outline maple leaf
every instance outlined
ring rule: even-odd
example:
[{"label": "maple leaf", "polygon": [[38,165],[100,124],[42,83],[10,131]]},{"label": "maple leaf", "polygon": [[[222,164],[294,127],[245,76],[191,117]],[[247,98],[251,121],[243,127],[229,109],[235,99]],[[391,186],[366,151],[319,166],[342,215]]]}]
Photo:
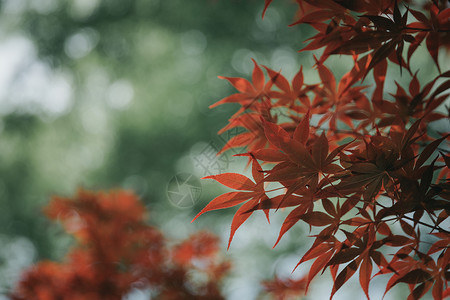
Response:
[{"label": "maple leaf", "polygon": [[[272,84],[262,98],[244,107],[254,121],[260,116],[258,127],[242,126],[256,135],[247,141],[235,139],[230,142],[230,147],[247,146],[248,155],[271,167],[264,171],[265,176],[251,184],[278,182],[285,188],[282,194],[272,197],[248,198],[254,189],[242,190],[219,198],[217,208],[227,205],[253,202],[241,212],[241,220],[254,211],[292,207],[281,227],[276,244],[299,220],[307,223],[314,232],[314,242],[295,268],[305,261],[314,260],[305,281],[307,289],[312,279],[320,272],[329,269],[334,282],[331,297],[359,270],[360,284],[367,298],[374,264],[380,269],[379,274],[391,274],[386,292],[399,283],[407,283],[412,291],[407,299],[418,299],[432,288],[433,299],[440,299],[449,292],[445,282],[448,275],[448,232],[442,225],[449,215],[450,185],[447,178],[450,162],[446,146],[440,146],[450,135],[439,131],[439,139],[429,129],[428,123],[446,118],[441,109],[448,97],[450,71],[442,71],[437,56],[439,47],[449,45],[443,38],[448,36],[450,11],[443,2],[436,1],[424,6],[430,17],[416,9],[417,4],[410,0],[403,13],[401,3],[394,0],[349,1],[298,1],[297,21],[292,24],[308,24],[317,31],[300,52],[324,48],[320,58],[314,57],[320,80],[318,84],[305,84],[301,66],[291,82],[280,73],[264,66]],[[422,87],[417,73],[412,72],[412,56],[423,42],[441,73]],[[386,100],[385,85],[389,67],[388,60],[398,65],[401,73],[405,69],[411,77],[408,88],[395,81],[397,89],[391,101]],[[336,54],[352,55],[353,63],[348,72],[338,81],[333,73],[324,64],[328,57]],[[424,240],[421,236],[424,226],[438,239],[426,254],[419,251]],[[364,79],[372,68],[375,85],[371,97],[366,87],[355,85]],[[395,221],[403,230],[396,234],[388,226]],[[275,108],[283,111],[282,123],[274,116]],[[273,287],[281,295],[286,287],[278,282]],[[234,117],[230,121],[230,127],[243,122]],[[353,146],[348,148],[348,137],[355,139]],[[410,14],[419,22],[408,23]],[[346,236],[342,240],[335,237],[338,232]],[[264,13],[271,1],[265,1]],[[409,43],[405,60],[403,53]],[[385,257],[385,253],[396,253]]]},{"label": "maple leaf", "polygon": [[291,85],[288,81],[280,72],[276,72],[269,68],[265,67],[268,73],[275,85],[281,91],[275,91],[271,90],[267,95],[272,99],[280,99],[274,106],[287,106],[292,107],[296,105],[296,100],[298,99],[302,105],[297,108],[302,109],[306,109],[310,110],[315,108],[315,105],[311,104],[307,93],[314,90],[318,87],[315,85],[305,85],[304,80],[303,71],[302,66],[294,77]]},{"label": "maple leaf", "polygon": [[[381,100],[379,106],[385,117],[380,118],[378,125],[381,126],[391,125],[394,123],[403,126],[409,122],[411,118],[424,120],[424,122],[431,122],[446,118],[444,114],[434,111],[447,99],[447,95],[440,95],[450,87],[450,81],[445,81],[436,87],[434,93],[430,93],[437,80],[442,76],[438,76],[421,89],[420,84],[417,78],[417,74],[414,74],[409,86],[409,95],[401,85],[396,82],[397,88],[397,92],[393,96],[396,102],[392,102]],[[396,120],[400,120],[400,122],[396,122]]]},{"label": "maple leaf", "polygon": [[379,266],[384,267],[388,264],[383,254],[378,250],[385,242],[376,240],[376,233],[374,224],[370,224],[370,222],[364,222],[367,224],[359,227],[351,233],[344,231],[348,239],[341,244],[340,250],[333,255],[326,265],[338,267],[336,266],[349,262],[335,278],[334,285],[331,296],[332,297],[336,291],[340,289],[345,282],[354,275],[359,267],[359,274],[360,284],[368,300],[369,298],[369,284],[373,268],[372,261],[376,263]]},{"label": "maple leaf", "polygon": [[323,86],[317,93],[317,96],[327,104],[322,106],[327,109],[323,116],[318,123],[319,126],[326,121],[329,121],[330,130],[336,131],[337,127],[337,119],[343,122],[351,128],[353,128],[353,120],[349,115],[348,111],[354,108],[354,102],[358,102],[360,98],[364,97],[362,91],[367,87],[363,86],[352,87],[363,75],[364,71],[361,67],[365,64],[365,60],[360,60],[356,67],[342,77],[338,85],[331,71],[323,65],[317,62],[317,67]]},{"label": "maple leaf", "polygon": [[411,45],[408,54],[408,59],[409,59],[423,40],[426,39],[426,46],[430,55],[433,59],[440,73],[441,71],[438,59],[439,45],[449,45],[448,41],[450,36],[450,23],[449,19],[450,13],[450,8],[440,8],[434,3],[429,7],[430,18],[424,15],[421,11],[410,9],[411,14],[420,22],[415,22],[408,25],[409,28],[417,30],[424,30],[418,34],[417,41]]},{"label": "maple leaf", "polygon": [[235,115],[242,113],[246,109],[250,107],[259,100],[264,98],[270,89],[272,85],[272,81],[265,82],[264,74],[262,70],[253,58],[254,67],[252,77],[252,84],[247,79],[235,77],[231,77],[219,76],[220,79],[225,79],[229,81],[239,92],[227,97],[226,97],[210,106],[212,108],[221,105],[225,103],[237,103],[241,104],[241,108]]},{"label": "maple leaf", "polygon": [[[364,15],[360,17],[369,19],[375,26],[377,30],[368,30],[350,40],[349,43],[360,42],[361,39],[372,39],[382,44],[381,46],[372,52],[372,56],[369,64],[366,70],[366,74],[379,63],[389,58],[400,65],[400,73],[405,64],[402,55],[405,42],[414,42],[414,37],[403,31],[407,25],[406,23],[408,18],[408,10],[406,10],[405,14],[402,16],[398,7],[397,2],[395,2],[393,13],[393,20],[388,18],[376,15]],[[390,55],[395,53],[395,61]],[[347,44],[347,48],[352,46]],[[408,65],[405,66],[409,69]]]},{"label": "maple leaf", "polygon": [[338,165],[333,163],[336,155],[346,147],[349,143],[343,145],[336,148],[329,154],[329,146],[327,138],[323,134],[318,138],[307,148],[304,144],[309,134],[309,116],[306,115],[303,121],[299,123],[294,133],[292,138],[284,129],[277,125],[269,122],[264,122],[265,133],[268,140],[273,146],[281,151],[285,156],[285,160],[277,164],[269,171],[265,181],[279,181],[287,187],[286,198],[294,193],[299,193],[306,189],[314,193],[319,185],[319,178],[324,177],[322,185],[331,181],[326,175],[338,173],[344,170]]},{"label": "maple leaf", "polygon": [[449,258],[448,251],[444,252],[438,259],[438,264],[429,256],[418,251],[415,251],[420,260],[415,259],[406,253],[402,253],[401,250],[394,256],[394,259],[376,275],[394,272],[387,285],[385,294],[394,286],[401,282],[409,284],[411,291],[412,291],[408,299],[418,299],[424,295],[432,286],[433,288],[432,294],[434,299],[443,299],[443,295],[445,294],[443,283],[448,280],[447,276],[444,272],[448,272],[448,268]]},{"label": "maple leaf", "polygon": [[247,131],[240,133],[229,140],[227,142],[218,153],[217,156],[228,150],[243,147],[249,152],[265,148],[268,143],[266,137],[265,139],[264,130],[260,116],[260,114],[255,112],[250,112],[238,116],[230,120],[229,124],[219,131],[219,134],[237,127],[241,127],[246,129]]},{"label": "maple leaf", "polygon": [[[264,188],[264,177],[261,166],[256,159],[252,159],[252,175],[256,182],[254,182],[246,176],[236,173],[229,173],[207,176],[201,179],[213,179],[226,186],[241,191],[226,193],[217,197],[207,204],[208,205],[199,212],[192,222],[204,213],[213,210],[221,209],[235,206],[247,201],[238,209],[233,218],[231,226],[231,230],[228,245],[229,248],[234,235],[237,229],[249,218],[252,213],[252,209],[259,203],[269,198],[266,195]],[[268,219],[268,210],[265,210],[266,216]]]}]

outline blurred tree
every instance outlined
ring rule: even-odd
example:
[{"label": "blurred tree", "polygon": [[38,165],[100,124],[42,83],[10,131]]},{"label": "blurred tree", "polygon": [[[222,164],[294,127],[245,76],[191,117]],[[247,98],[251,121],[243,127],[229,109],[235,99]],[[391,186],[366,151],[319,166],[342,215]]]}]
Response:
[{"label": "blurred tree", "polygon": [[145,209],[134,194],[125,191],[91,192],[80,190],[73,199],[55,197],[46,208],[48,218],[61,221],[67,232],[75,236],[77,243],[70,251],[62,263],[43,261],[29,269],[24,275],[12,295],[12,299],[54,300],[59,299],[121,299],[134,291],[149,292],[151,298],[166,299],[223,299],[219,289],[221,279],[228,272],[230,264],[218,258],[218,238],[208,232],[199,232],[177,245],[170,247],[164,236],[156,227],[148,226],[145,222]]}]

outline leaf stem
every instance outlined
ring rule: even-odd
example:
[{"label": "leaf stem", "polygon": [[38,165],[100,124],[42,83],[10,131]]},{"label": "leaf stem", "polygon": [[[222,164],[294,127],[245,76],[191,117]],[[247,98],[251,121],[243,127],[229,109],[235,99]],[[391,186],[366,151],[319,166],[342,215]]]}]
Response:
[{"label": "leaf stem", "polygon": [[440,29],[434,30],[431,28],[426,28],[410,27],[407,26],[402,29],[404,30],[413,30],[425,32],[450,32],[450,29]]}]

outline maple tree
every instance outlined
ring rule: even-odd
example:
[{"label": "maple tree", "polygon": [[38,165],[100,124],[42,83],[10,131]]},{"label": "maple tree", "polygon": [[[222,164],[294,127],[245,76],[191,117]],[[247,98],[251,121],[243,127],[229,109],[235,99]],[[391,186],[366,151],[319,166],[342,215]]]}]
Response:
[{"label": "maple tree", "polygon": [[34,299],[43,300],[66,299],[123,299],[133,288],[150,289],[152,297],[160,299],[224,299],[220,292],[220,281],[229,271],[230,263],[219,257],[219,239],[211,233],[203,231],[197,233],[172,247],[161,231],[145,222],[145,209],[143,205],[133,193],[121,190],[106,192],[92,192],[80,190],[73,199],[55,197],[44,210],[50,219],[61,221],[66,231],[75,237],[77,243],[70,251],[63,262],[42,261],[25,272],[11,296],[12,299]]},{"label": "maple tree", "polygon": [[[306,277],[296,281],[275,280],[266,284],[266,289],[280,299],[307,291],[310,282],[320,272],[330,270],[334,283],[331,298],[358,270],[360,285],[369,299],[369,283],[374,276],[385,274],[389,277],[386,292],[399,283],[406,283],[411,291],[408,299],[419,299],[430,290],[434,300],[450,296],[450,262],[450,233],[448,226],[450,211],[450,195],[448,141],[450,133],[432,131],[429,124],[449,117],[449,106],[443,107],[449,96],[450,86],[450,73],[447,54],[450,49],[450,10],[448,1],[404,1],[382,0],[350,1],[328,0],[321,1],[297,0],[298,8],[294,25],[308,24],[318,31],[301,51],[322,50],[320,57],[314,56],[320,83],[305,83],[302,66],[290,82],[280,72],[254,62],[252,80],[235,77],[223,77],[238,91],[210,106],[235,103],[241,106],[220,133],[240,126],[247,130],[228,141],[220,153],[235,148],[242,148],[252,167],[252,179],[237,173],[225,173],[206,177],[235,190],[214,198],[195,218],[206,212],[241,205],[233,217],[228,247],[236,231],[255,211],[262,210],[269,220],[269,211],[287,207],[291,210],[283,223],[275,247],[286,232],[300,221],[307,223],[313,233],[313,243],[295,268],[307,261],[314,260]],[[426,47],[430,60],[440,73],[429,82],[421,83],[412,57],[419,47]],[[342,78],[336,78],[325,62],[334,55],[351,55],[354,64]],[[409,84],[405,86],[395,80],[396,92],[391,94],[386,91],[384,84],[391,68],[399,68],[402,79],[409,78]],[[445,51],[447,65],[439,64],[439,53]],[[372,92],[362,83],[373,79]],[[272,0],[265,0],[264,15]]]}]

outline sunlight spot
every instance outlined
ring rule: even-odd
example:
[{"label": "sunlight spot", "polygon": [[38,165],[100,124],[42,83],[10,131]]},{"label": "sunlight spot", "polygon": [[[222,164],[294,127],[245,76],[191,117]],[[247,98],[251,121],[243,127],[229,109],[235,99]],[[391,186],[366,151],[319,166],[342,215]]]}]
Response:
[{"label": "sunlight spot", "polygon": [[85,28],[72,35],[67,38],[65,42],[64,49],[66,53],[70,58],[75,59],[79,59],[87,55],[94,49],[98,42],[99,38],[97,31],[93,29],[89,28]]},{"label": "sunlight spot", "polygon": [[55,74],[48,84],[46,95],[42,100],[42,104],[44,109],[46,113],[57,116],[65,114],[69,112],[71,108],[72,104],[72,89],[68,77],[62,74]]},{"label": "sunlight spot", "polygon": [[2,3],[2,9],[3,13],[7,15],[7,14],[18,15],[22,14],[25,10],[27,6],[27,1],[25,0],[4,0]]},{"label": "sunlight spot", "polygon": [[84,19],[92,15],[92,14],[98,6],[100,2],[99,0],[73,0],[75,1],[71,1],[71,6],[69,10],[69,14],[73,17],[79,19]]},{"label": "sunlight spot", "polygon": [[253,61],[252,63],[251,58],[255,58],[255,53],[247,49],[237,49],[233,54],[231,63],[233,68],[237,71],[244,74],[251,74],[251,73],[253,69]]},{"label": "sunlight spot", "polygon": [[125,179],[122,183],[123,188],[125,189],[129,189],[136,193],[138,196],[143,197],[147,191],[148,189],[148,182],[144,177],[137,175],[133,175],[125,178]]},{"label": "sunlight spot", "polygon": [[34,1],[30,1],[30,6],[37,12],[41,14],[48,14],[52,12],[53,12],[59,8],[59,1],[57,0],[32,0]]},{"label": "sunlight spot", "polygon": [[106,101],[109,106],[114,109],[122,110],[129,106],[133,99],[134,95],[134,89],[131,83],[126,80],[122,79],[114,82],[110,85],[107,91],[107,96]]},{"label": "sunlight spot", "polygon": [[[35,59],[36,51],[31,41],[28,39],[21,36],[14,36],[2,41],[0,45],[0,56],[9,59],[0,59],[0,69],[2,70],[0,73],[0,98],[4,98],[9,94],[9,90],[11,87],[21,69],[25,68]],[[2,114],[7,110],[12,110],[6,107],[10,103],[4,103],[7,101],[2,101],[0,102]]]},{"label": "sunlight spot", "polygon": [[105,113],[101,108],[97,107],[87,107],[85,108],[84,108],[81,114],[81,118],[83,127],[86,131],[95,134],[99,134],[105,131],[105,130],[107,126],[107,119]]},{"label": "sunlight spot", "polygon": [[[65,114],[71,109],[72,99],[71,79],[68,74],[61,72],[55,72],[45,63],[25,57],[32,50],[23,48],[18,50],[17,59],[24,58],[22,63],[12,61],[9,65],[5,65],[5,72],[0,77],[0,87],[4,86],[5,93],[0,98],[5,98],[2,102],[2,113],[11,112],[15,110],[20,113],[31,114],[42,114],[54,117]],[[21,46],[27,47],[26,43]],[[5,96],[9,93],[7,98]]]},{"label": "sunlight spot", "polygon": [[126,300],[146,300],[151,299],[151,293],[149,289],[146,289],[132,288],[128,293],[123,299]]},{"label": "sunlight spot", "polygon": [[276,67],[277,72],[281,68],[282,73],[286,78],[290,78],[294,76],[298,72],[299,66],[296,59],[297,54],[292,48],[288,47],[278,47],[273,53],[271,59],[271,65]]},{"label": "sunlight spot", "polygon": [[36,255],[36,250],[32,242],[28,239],[24,237],[11,237],[0,235],[0,243],[2,246],[0,250],[0,261],[2,262],[0,265],[0,293],[6,292],[3,288],[10,286],[18,280],[23,270],[31,265]]},{"label": "sunlight spot", "polygon": [[257,25],[260,30],[267,32],[273,32],[277,30],[279,26],[280,20],[281,22],[281,17],[279,13],[275,8],[269,7],[268,6],[264,19],[262,19],[262,10],[259,10],[255,17],[255,20]]},{"label": "sunlight spot", "polygon": [[189,84],[194,84],[199,82],[203,73],[203,65],[201,57],[187,57],[189,58],[184,58],[180,60],[180,64],[177,69],[177,73],[181,76],[180,80],[184,83]]},{"label": "sunlight spot", "polygon": [[206,48],[207,44],[207,40],[205,36],[201,31],[195,30],[191,30],[186,32],[181,35],[181,48],[184,53],[188,55],[198,55],[203,53]]}]

